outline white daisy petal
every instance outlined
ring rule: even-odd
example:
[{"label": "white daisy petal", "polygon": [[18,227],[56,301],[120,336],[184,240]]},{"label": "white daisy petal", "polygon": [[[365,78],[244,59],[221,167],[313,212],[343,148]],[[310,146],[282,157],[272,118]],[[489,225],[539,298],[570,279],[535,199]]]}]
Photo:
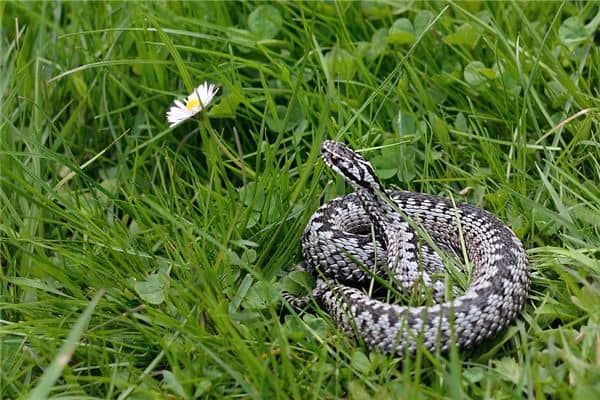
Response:
[{"label": "white daisy petal", "polygon": [[215,84],[204,82],[196,88],[192,94],[188,95],[185,101],[175,100],[173,105],[166,114],[167,121],[170,123],[169,127],[173,127],[197,114],[207,107],[213,100],[219,89]]}]

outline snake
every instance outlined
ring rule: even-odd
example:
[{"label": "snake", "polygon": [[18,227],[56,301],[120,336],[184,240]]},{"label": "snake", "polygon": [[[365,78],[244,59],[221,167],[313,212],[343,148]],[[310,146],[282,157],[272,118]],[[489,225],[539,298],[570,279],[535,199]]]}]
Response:
[{"label": "snake", "polygon": [[[325,203],[311,216],[301,239],[303,260],[298,266],[315,277],[315,285],[310,295],[301,297],[286,292],[283,297],[295,308],[305,307],[311,297],[332,318],[340,330],[353,338],[360,339],[369,348],[400,355],[413,354],[421,347],[429,351],[447,352],[454,344],[458,349],[471,348],[504,329],[520,314],[526,301],[530,285],[527,255],[521,242],[509,227],[490,212],[469,204],[458,203],[445,197],[406,191],[385,189],[376,175],[373,166],[363,157],[339,141],[325,140],[321,147],[321,157],[326,165],[342,177],[353,187],[354,191]],[[466,257],[470,278],[463,289],[449,285],[447,261],[453,255]],[[378,297],[376,287],[392,289],[404,302],[392,301],[389,295]]]}]

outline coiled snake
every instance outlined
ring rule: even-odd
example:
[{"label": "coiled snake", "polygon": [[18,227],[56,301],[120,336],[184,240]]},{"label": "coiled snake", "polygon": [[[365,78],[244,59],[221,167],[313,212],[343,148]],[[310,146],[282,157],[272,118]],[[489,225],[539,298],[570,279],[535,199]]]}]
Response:
[{"label": "coiled snake", "polygon": [[[456,204],[442,197],[403,191],[384,190],[369,163],[361,156],[339,142],[325,141],[321,150],[323,161],[353,186],[355,192],[335,199],[321,206],[310,219],[302,237],[303,267],[315,275],[317,283],[311,294],[347,334],[361,337],[368,347],[401,354],[416,352],[418,341],[429,350],[447,351],[453,340],[459,348],[470,347],[506,327],[523,308],[529,289],[527,258],[520,241],[507,226],[489,212],[467,204]],[[439,278],[445,271],[441,253],[465,254],[473,266],[470,284],[462,295],[452,296],[456,291],[445,287],[444,279]],[[391,281],[397,292],[422,297],[424,288],[436,304],[416,306],[391,304],[372,297],[364,292],[373,279],[380,281]],[[294,306],[303,307],[308,299],[285,294],[285,298]],[[431,240],[421,238],[423,231]]]}]

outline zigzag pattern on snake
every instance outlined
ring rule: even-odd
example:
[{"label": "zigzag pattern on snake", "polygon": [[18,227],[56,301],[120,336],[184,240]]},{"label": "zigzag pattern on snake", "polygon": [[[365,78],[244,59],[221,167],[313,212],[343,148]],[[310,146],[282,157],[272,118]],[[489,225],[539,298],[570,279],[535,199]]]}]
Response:
[{"label": "zigzag pattern on snake", "polygon": [[[360,336],[369,347],[400,354],[415,353],[419,341],[429,350],[447,351],[453,339],[459,348],[470,347],[493,335],[511,323],[523,308],[530,285],[526,254],[521,243],[511,230],[491,213],[467,204],[456,204],[442,197],[410,192],[384,190],[369,163],[361,156],[339,142],[327,141],[322,146],[322,157],[326,164],[350,183],[356,191],[323,204],[312,216],[302,237],[304,268],[316,276],[316,285],[311,295],[333,318],[339,327],[352,336]],[[445,268],[439,250],[462,255],[463,249],[473,265],[471,282],[463,294],[444,300],[450,291],[444,283]],[[399,292],[406,294],[422,293],[424,287],[437,304],[421,306],[391,304],[370,297],[363,291],[374,276],[391,281]],[[285,298],[294,306],[302,307],[307,301],[287,294]],[[431,238],[433,248],[418,235],[421,229]]]}]

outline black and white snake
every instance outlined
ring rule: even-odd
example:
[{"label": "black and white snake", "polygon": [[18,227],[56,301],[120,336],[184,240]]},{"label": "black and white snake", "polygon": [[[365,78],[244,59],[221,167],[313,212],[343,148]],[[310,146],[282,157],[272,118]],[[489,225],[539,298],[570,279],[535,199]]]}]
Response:
[{"label": "black and white snake", "polygon": [[[361,156],[339,142],[327,141],[322,145],[322,158],[327,165],[347,180],[354,187],[355,192],[335,199],[321,206],[310,219],[302,238],[303,268],[315,274],[316,282],[312,295],[346,333],[363,338],[366,346],[400,354],[415,353],[419,341],[426,349],[446,351],[453,341],[460,348],[470,347],[506,327],[523,308],[530,285],[526,255],[520,241],[507,226],[489,212],[467,204],[456,204],[445,198],[412,192],[384,190],[369,163]],[[453,290],[446,289],[443,276],[445,269],[440,253],[465,254],[472,265],[472,280],[462,295],[452,296]],[[399,305],[381,301],[364,293],[375,278],[380,282],[388,281],[402,294],[423,294],[424,287],[436,304],[423,306]],[[285,294],[285,298],[296,307],[304,305],[307,299]],[[431,240],[422,239],[423,231]]]}]

